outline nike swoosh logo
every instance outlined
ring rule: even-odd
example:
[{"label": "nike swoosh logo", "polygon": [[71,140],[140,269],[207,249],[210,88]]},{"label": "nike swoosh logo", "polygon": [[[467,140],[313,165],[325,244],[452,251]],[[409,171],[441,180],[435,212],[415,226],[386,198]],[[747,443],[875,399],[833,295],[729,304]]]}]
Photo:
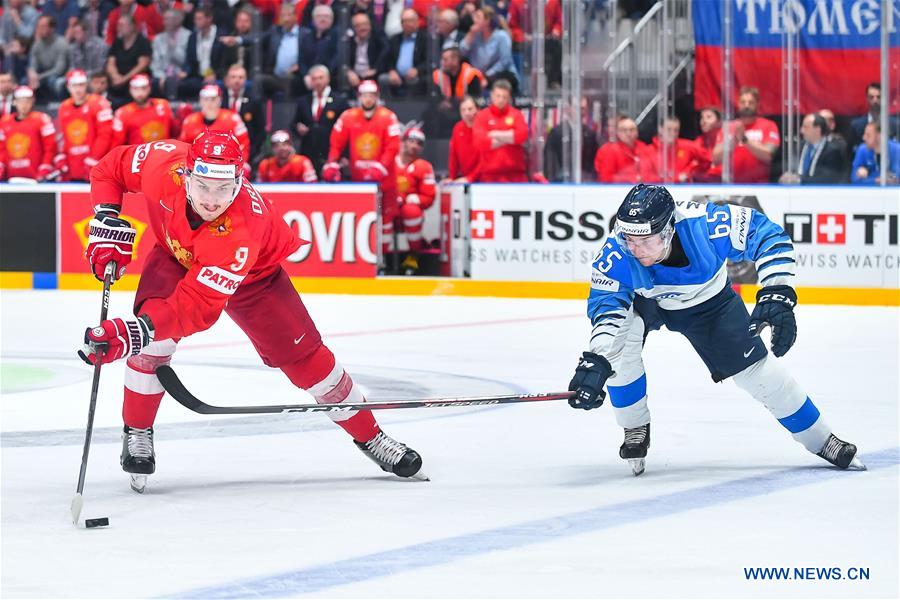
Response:
[{"label": "nike swoosh logo", "polygon": [[755,349],[755,346],[748,351],[743,354],[744,357],[746,358],[750,356]]},{"label": "nike swoosh logo", "polygon": [[304,334],[294,340],[294,345],[296,345],[300,343],[304,338],[306,334]]}]

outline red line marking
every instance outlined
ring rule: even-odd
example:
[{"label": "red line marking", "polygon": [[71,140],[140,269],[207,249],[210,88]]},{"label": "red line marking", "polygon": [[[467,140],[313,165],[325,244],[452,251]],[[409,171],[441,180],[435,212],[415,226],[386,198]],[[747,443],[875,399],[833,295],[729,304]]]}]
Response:
[{"label": "red line marking", "polygon": [[[502,325],[527,322],[560,320],[576,318],[587,318],[582,314],[574,314],[570,315],[557,315],[534,317],[527,317],[458,323],[423,325],[370,330],[345,332],[338,332],[327,334],[322,334],[323,339],[339,337],[348,337],[399,333],[434,330],[462,328],[482,326]],[[179,348],[179,351],[227,347],[250,344],[249,339],[228,342],[199,344]]]}]

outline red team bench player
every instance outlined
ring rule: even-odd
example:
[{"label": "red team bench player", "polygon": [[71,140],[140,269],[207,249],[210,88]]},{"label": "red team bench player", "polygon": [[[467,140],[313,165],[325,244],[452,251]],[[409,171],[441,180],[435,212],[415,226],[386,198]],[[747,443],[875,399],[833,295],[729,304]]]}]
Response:
[{"label": "red team bench player", "polygon": [[[154,372],[159,365],[168,365],[180,339],[212,327],[224,310],[246,334],[266,365],[281,369],[296,386],[309,392],[318,403],[365,402],[361,391],[323,342],[309,314],[280,263],[304,244],[243,176],[243,149],[230,132],[204,132],[191,144],[170,140],[114,148],[91,173],[91,194],[97,214],[91,222],[87,256],[95,275],[102,279],[108,263],[115,262],[119,278],[132,256],[131,225],[119,217],[124,192],[144,194],[156,242],[149,254],[137,289],[133,318],[113,318],[87,330],[82,357],[91,364],[127,358],[123,409],[124,433],[121,465],[131,476],[134,490],[143,491],[147,476],[155,471],[153,425],[164,391]],[[418,453],[383,433],[369,410],[328,415],[351,436],[358,447],[384,470],[405,478],[419,475],[422,461]]]}]

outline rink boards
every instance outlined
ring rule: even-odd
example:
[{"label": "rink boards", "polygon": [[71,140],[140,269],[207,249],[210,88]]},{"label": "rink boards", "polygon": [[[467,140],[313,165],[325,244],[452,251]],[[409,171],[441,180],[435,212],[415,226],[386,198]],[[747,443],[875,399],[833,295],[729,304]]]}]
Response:
[{"label": "rink boards", "polygon": [[[376,276],[378,237],[376,186],[365,184],[319,185],[280,184],[256,186],[273,202],[273,207],[309,244],[287,259],[285,265],[297,288],[307,293],[341,293],[562,298],[585,298],[591,260],[607,235],[610,219],[630,185],[444,185],[434,206],[426,213],[425,236],[441,246],[441,278],[389,278]],[[725,202],[753,207],[784,227],[796,245],[798,292],[803,303],[900,306],[900,254],[898,250],[898,212],[900,187],[734,185],[730,186],[671,185],[676,200]],[[0,288],[94,289],[98,284],[89,273],[83,257],[91,205],[86,184],[20,186],[0,185],[2,215],[0,237]],[[139,231],[136,257],[120,287],[135,288],[144,257],[154,242],[143,201],[126,197],[124,213]],[[729,269],[732,279],[749,302],[756,295],[756,273],[746,262]]]}]

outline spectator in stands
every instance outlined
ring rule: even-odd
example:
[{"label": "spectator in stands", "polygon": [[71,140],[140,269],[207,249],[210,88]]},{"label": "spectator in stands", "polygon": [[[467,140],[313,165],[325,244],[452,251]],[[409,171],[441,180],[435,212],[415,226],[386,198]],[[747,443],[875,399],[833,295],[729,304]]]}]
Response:
[{"label": "spectator in stands", "polygon": [[[557,88],[561,86],[562,78],[562,47],[561,43],[562,33],[562,12],[560,0],[546,0],[544,7],[545,39],[545,68],[549,87]],[[521,55],[523,43],[527,36],[523,30],[523,24],[526,20],[525,12],[531,9],[525,0],[512,0],[509,5],[508,21],[512,36],[514,61],[517,69],[521,71]]]},{"label": "spectator in stands", "polygon": [[278,182],[295,182],[314,183],[318,181],[316,172],[309,158],[301,154],[297,154],[294,150],[289,132],[282,130],[278,130],[271,135],[272,156],[261,161],[257,173],[257,181],[265,183]]},{"label": "spectator in stands", "polygon": [[351,21],[353,33],[349,40],[349,50],[347,54],[346,73],[347,84],[355,90],[364,79],[376,79],[379,75],[377,68],[382,63],[382,55],[387,47],[383,35],[378,32],[373,32],[370,18],[368,12],[358,12],[352,16]]},{"label": "spectator in stands", "polygon": [[11,73],[5,72],[0,72],[0,118],[10,114],[15,114],[14,94],[16,83]]},{"label": "spectator in stands", "polygon": [[279,24],[271,29],[266,35],[264,45],[265,50],[263,64],[263,70],[267,76],[262,79],[262,84],[265,94],[270,97],[274,94],[288,92],[295,96],[303,92],[304,87],[300,70],[300,55],[301,31],[294,8],[288,3],[284,3],[280,11]]},{"label": "spectator in stands", "polygon": [[330,72],[339,73],[339,54],[338,50],[339,34],[334,24],[334,14],[331,6],[319,5],[312,10],[312,16],[313,28],[302,30],[300,38],[300,74],[306,74],[311,66],[318,64],[326,65]]},{"label": "spectator in stands", "polygon": [[849,181],[850,175],[850,167],[852,162],[852,158],[849,146],[846,139],[837,129],[835,115],[830,109],[820,109],[818,112],[826,121],[829,133],[827,138],[837,148],[842,159],[843,168],[841,177],[841,181]]},{"label": "spectator in stands", "polygon": [[454,126],[449,143],[448,168],[448,181],[463,183],[477,181],[480,162],[480,153],[475,146],[473,127],[475,118],[478,112],[478,107],[473,97],[467,96],[461,100],[459,107],[460,121]]},{"label": "spectator in stands", "polygon": [[483,73],[487,77],[490,84],[499,79],[504,79],[510,82],[514,95],[517,90],[518,82],[518,74],[512,56],[511,38],[507,30],[505,21],[489,7],[483,7],[476,10],[473,15],[473,24],[461,43],[461,49],[469,58],[472,65]]},{"label": "spectator in stands", "polygon": [[247,96],[247,73],[244,67],[236,64],[230,67],[225,77],[224,84],[224,106],[239,116],[247,128],[250,141],[250,155],[253,160],[259,153],[265,138],[265,117],[261,103]]},{"label": "spectator in stands", "polygon": [[179,82],[179,72],[183,70],[185,64],[187,47],[191,33],[188,29],[182,26],[184,15],[180,10],[168,8],[163,15],[164,29],[155,38],[152,43],[152,51],[151,72],[157,87],[166,98],[176,98]]},{"label": "spectator in stands", "polygon": [[462,41],[463,35],[459,30],[459,15],[455,10],[449,9],[445,9],[439,13],[437,21],[437,30],[439,38],[440,47],[445,48],[448,43],[457,45]]},{"label": "spectator in stands", "polygon": [[17,39],[30,39],[34,34],[40,13],[29,3],[24,0],[7,0],[3,13],[0,17],[0,45],[8,52],[7,46]]},{"label": "spectator in stands", "polygon": [[401,264],[401,272],[405,275],[416,275],[419,271],[418,253],[424,251],[426,242],[423,238],[424,213],[434,202],[436,194],[436,184],[433,166],[421,157],[426,139],[423,130],[417,126],[406,128],[402,138],[401,148],[396,160],[397,172],[397,198],[400,205],[400,219],[402,223],[402,232],[407,241],[409,252]]},{"label": "spectator in stands", "polygon": [[150,98],[151,84],[149,77],[142,73],[132,78],[129,85],[130,96],[134,100],[115,111],[113,121],[113,147],[125,144],[139,144],[177,137],[180,130],[180,122],[173,118],[172,108],[167,100],[159,98]]},{"label": "spectator in stands", "polygon": [[183,122],[179,140],[190,143],[205,130],[230,132],[236,137],[243,150],[243,156],[245,163],[245,176],[249,176],[249,167],[246,163],[250,161],[250,141],[246,126],[237,114],[228,109],[223,108],[220,88],[216,85],[206,85],[201,90],[199,94],[200,111],[187,116]]},{"label": "spectator in stands", "polygon": [[[858,184],[882,184],[881,165],[881,127],[879,121],[873,121],[866,125],[863,135],[863,144],[857,149],[852,166],[851,175],[852,182]],[[888,174],[886,178],[886,184],[896,185],[900,176],[900,142],[888,139]]]},{"label": "spectator in stands", "polygon": [[53,17],[55,22],[56,29],[56,33],[61,36],[65,36],[73,20],[76,21],[80,19],[80,10],[78,4],[78,0],[45,0],[42,9],[43,15]]},{"label": "spectator in stands", "polygon": [[328,157],[331,133],[335,123],[340,116],[349,106],[346,97],[334,91],[330,85],[330,73],[325,65],[315,65],[309,70],[310,93],[299,99],[294,118],[294,128],[300,137],[300,152],[311,159],[318,174]]},{"label": "spectator in stands", "polygon": [[22,81],[26,79],[29,60],[28,49],[29,39],[16,37],[11,42],[0,48],[0,71],[12,73],[15,81]]},{"label": "spectator in stands", "polygon": [[134,18],[122,13],[116,24],[118,35],[110,50],[107,60],[106,71],[109,77],[111,102],[115,109],[129,101],[128,86],[132,77],[139,74],[149,74],[149,69],[152,53],[150,42],[142,35],[136,31]]},{"label": "spectator in stands", "polygon": [[89,92],[102,97],[108,99],[109,77],[103,69],[102,71],[96,71],[90,75],[89,86]]},{"label": "spectator in stands", "polygon": [[598,150],[594,160],[594,165],[597,176],[597,181],[608,183],[638,183],[641,179],[640,161],[644,153],[645,144],[638,140],[638,127],[634,120],[624,116],[616,122],[616,141],[606,143]]},{"label": "spectator in stands", "polygon": [[401,15],[402,32],[390,38],[379,70],[381,74],[378,79],[381,88],[394,96],[410,94],[414,95],[424,93],[427,68],[428,39],[425,33],[420,33],[418,29],[419,17],[414,9],[404,9]]},{"label": "spectator in stands", "polygon": [[[759,95],[758,89],[753,87],[742,87],[739,96],[739,118],[729,124],[730,140],[732,155],[732,178],[735,183],[769,183],[770,164],[775,151],[780,147],[781,141],[777,126],[774,122],[758,115]],[[725,146],[724,131],[720,130],[712,156],[714,165],[722,163]]]},{"label": "spectator in stands", "polygon": [[[583,96],[581,100],[581,161],[582,181],[592,181],[594,177],[593,161],[599,148],[597,125],[592,122],[588,98]],[[563,137],[570,132],[570,120],[562,120],[559,124],[552,128],[547,136],[544,151],[544,164],[543,173],[547,181],[563,181]]]},{"label": "spectator in stands", "polygon": [[108,45],[112,46],[118,36],[118,26],[119,18],[124,15],[131,17],[136,31],[149,41],[153,39],[157,33],[163,29],[162,15],[158,11],[155,4],[145,5],[137,4],[135,0],[119,0],[119,6],[110,11],[106,20],[105,38]]},{"label": "spectator in stands", "polygon": [[[706,107],[700,110],[699,123],[701,133],[694,141],[697,146],[705,151],[711,156],[716,144],[722,125],[722,118],[720,110],[716,107]],[[705,182],[712,183],[721,181],[722,171],[721,164],[715,164],[709,163],[707,170],[697,170],[694,175],[694,182]]]},{"label": "spectator in stands", "polygon": [[89,36],[97,36],[105,40],[105,23],[107,19],[107,14],[113,9],[109,5],[101,0],[87,0],[86,4],[81,12],[81,19],[85,26],[86,31]]},{"label": "spectator in stands", "polygon": [[511,105],[512,86],[506,79],[498,79],[492,84],[490,96],[491,104],[476,115],[473,125],[473,134],[475,146],[481,154],[478,181],[506,183],[528,182],[525,144],[528,138],[528,127],[522,113]]},{"label": "spectator in stands", "polygon": [[258,41],[257,36],[252,32],[253,22],[252,14],[246,9],[237,10],[234,21],[234,29],[229,36],[219,36],[219,40],[225,47],[222,61],[226,64],[243,66],[248,72],[252,72],[254,65],[254,56],[253,47]]},{"label": "spectator in stands", "polygon": [[42,100],[52,100],[60,98],[64,87],[67,64],[68,45],[63,37],[56,34],[55,23],[53,17],[40,16],[35,29],[35,37],[29,53],[29,62],[27,76],[29,86],[36,91],[37,97]]},{"label": "spectator in stands", "polygon": [[795,183],[814,184],[839,183],[843,181],[843,174],[845,170],[845,162],[838,145],[829,139],[829,131],[826,119],[821,114],[811,113],[804,117],[800,131],[805,143],[801,151],[799,163],[797,170],[793,172],[785,172],[779,179],[779,183],[797,184]]},{"label": "spectator in stands", "polygon": [[651,144],[645,146],[640,164],[642,182],[663,182],[689,183],[694,181],[694,173],[705,172],[711,163],[710,153],[693,142],[680,137],[680,118],[668,115],[658,129],[658,135],[653,138]]},{"label": "spectator in stands", "polygon": [[362,13],[369,15],[370,22],[375,31],[384,36],[386,19],[390,8],[389,3],[383,0],[354,0],[350,6],[350,16]]},{"label": "spectator in stands", "polygon": [[68,63],[69,69],[77,69],[89,73],[104,69],[106,61],[108,48],[101,37],[94,35],[89,35],[84,23],[79,20],[74,20],[70,25],[66,33],[66,38],[68,42]]},{"label": "spectator in stands", "polygon": [[386,9],[386,13],[382,27],[385,34],[389,39],[403,32],[401,18],[403,9],[407,7],[406,0],[385,0]]},{"label": "spectator in stands", "polygon": [[440,69],[433,70],[433,82],[440,92],[441,96],[446,99],[460,99],[465,96],[480,97],[483,89],[487,86],[487,80],[479,70],[468,63],[462,61],[462,57],[459,47],[451,43],[445,46],[441,54]]},{"label": "spectator in stands", "polygon": [[[881,109],[882,91],[880,82],[871,82],[866,89],[866,99],[868,107],[868,112],[864,115],[854,118],[851,122],[851,143],[853,148],[864,142],[864,133],[867,124],[873,122],[880,122],[881,118],[880,113]],[[890,138],[895,139],[900,135],[900,116],[896,115],[889,115],[889,120]]]},{"label": "spectator in stands", "polygon": [[189,36],[185,53],[184,65],[179,75],[178,95],[183,98],[191,98],[196,96],[200,88],[206,85],[216,84],[217,79],[225,73],[217,73],[217,68],[222,69],[222,57],[224,53],[224,45],[218,40],[218,28],[213,19],[213,13],[210,9],[200,8],[194,12],[194,31]]},{"label": "spectator in stands", "polygon": [[13,177],[21,177],[43,181],[53,172],[52,161],[56,151],[56,132],[51,118],[46,114],[34,110],[35,98],[33,90],[26,86],[18,86],[14,92],[14,101],[16,105],[16,114],[4,116],[0,122],[0,181]]}]

